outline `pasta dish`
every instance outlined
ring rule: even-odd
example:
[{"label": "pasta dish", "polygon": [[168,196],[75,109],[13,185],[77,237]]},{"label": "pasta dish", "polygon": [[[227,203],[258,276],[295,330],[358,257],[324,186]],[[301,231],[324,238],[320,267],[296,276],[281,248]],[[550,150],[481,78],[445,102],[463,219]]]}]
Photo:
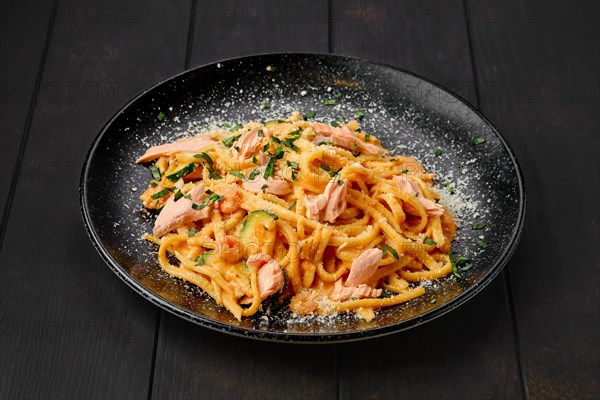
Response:
[{"label": "pasta dish", "polygon": [[361,131],[357,120],[330,125],[314,121],[295,112],[288,119],[249,123],[150,148],[136,162],[149,164],[152,177],[141,199],[145,208],[158,211],[152,234],[143,237],[158,245],[158,262],[166,273],[198,286],[239,320],[273,304],[288,304],[292,312],[299,315],[353,312],[367,320],[374,318],[374,310],[406,302],[426,293],[420,282],[441,278],[453,272],[449,249],[457,228],[453,216],[439,201],[439,195],[432,189],[434,174],[426,172],[418,161],[408,156],[391,156],[374,135]]}]

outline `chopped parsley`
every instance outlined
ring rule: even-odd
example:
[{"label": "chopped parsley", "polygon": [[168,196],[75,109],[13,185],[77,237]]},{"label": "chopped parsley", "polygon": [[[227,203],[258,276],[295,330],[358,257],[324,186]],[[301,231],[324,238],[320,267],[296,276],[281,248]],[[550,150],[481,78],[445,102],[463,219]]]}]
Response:
[{"label": "chopped parsley", "polygon": [[188,236],[189,237],[193,237],[197,232],[196,228],[194,227],[189,231]]},{"label": "chopped parsley", "polygon": [[434,153],[435,157],[437,157],[441,156],[443,152],[442,151],[440,148],[437,148]]},{"label": "chopped parsley", "polygon": [[296,206],[297,202],[298,201],[294,201],[288,208],[290,210],[291,210]]},{"label": "chopped parsley", "polygon": [[260,170],[257,168],[256,167],[248,176],[248,180],[253,181],[256,176],[260,174]]},{"label": "chopped parsley", "polygon": [[151,195],[151,198],[154,199],[158,199],[163,197],[170,193],[170,190],[167,188],[165,188],[160,191]]},{"label": "chopped parsley", "polygon": [[476,137],[472,139],[471,142],[473,145],[477,145],[485,143],[486,139],[482,137]]},{"label": "chopped parsley", "polygon": [[240,172],[236,170],[231,170],[230,169],[229,174],[237,177],[243,179],[245,179],[245,175]]},{"label": "chopped parsley", "polygon": [[452,267],[452,271],[455,276],[460,279],[462,279],[462,275],[460,274],[459,269],[462,271],[466,271],[472,267],[472,265],[470,264],[466,264],[471,260],[466,257],[462,256],[460,256],[455,258],[454,253],[450,252],[449,255],[450,260]]},{"label": "chopped parsley", "polygon": [[212,255],[213,251],[214,250],[210,250],[203,253],[196,259],[197,263],[196,264],[197,266],[201,266],[204,265],[208,256]]},{"label": "chopped parsley", "polygon": [[298,163],[289,161],[287,161],[287,165],[293,169],[298,169],[299,167]]},{"label": "chopped parsley", "polygon": [[424,243],[428,245],[437,245],[437,242],[434,241],[428,237],[427,236],[424,240]]},{"label": "chopped parsley", "polygon": [[315,117],[316,113],[317,112],[310,110],[312,111],[308,111],[304,116],[304,118],[305,120],[312,119]]},{"label": "chopped parsley", "polygon": [[165,113],[161,111],[160,111],[157,116],[157,118],[160,122],[161,121],[164,119],[165,115]]},{"label": "chopped parsley", "polygon": [[270,109],[271,106],[270,105],[268,102],[263,102],[262,105],[264,109]]},{"label": "chopped parsley", "polygon": [[270,97],[274,97],[275,96],[275,92],[273,90],[269,90],[268,92],[268,96]]},{"label": "chopped parsley", "polygon": [[335,144],[331,141],[324,141],[317,144],[320,145],[318,146],[325,145],[335,146]]},{"label": "chopped parsley", "polygon": [[196,210],[200,210],[208,206],[210,202],[218,202],[220,201],[225,197],[212,192],[208,191],[205,193],[210,193],[208,197],[200,204],[195,204],[194,202],[191,207]]},{"label": "chopped parsley", "polygon": [[339,93],[335,93],[333,97],[335,100],[336,98],[336,100],[341,98],[343,96]]},{"label": "chopped parsley", "polygon": [[343,186],[344,182],[343,180],[338,180],[337,182],[339,186]]},{"label": "chopped parsley", "polygon": [[155,187],[159,184],[155,181],[150,181],[149,185],[152,187]]},{"label": "chopped parsley", "polygon": [[336,104],[336,100],[334,99],[324,100],[324,105],[329,106],[334,106]]},{"label": "chopped parsley", "polygon": [[239,135],[231,136],[222,140],[223,143],[225,147],[230,148],[233,144],[233,142],[237,141],[241,136],[241,134]]},{"label": "chopped parsley", "polygon": [[365,142],[369,142],[371,135],[370,133],[366,133],[364,136],[364,138]]},{"label": "chopped parsley", "polygon": [[151,173],[153,177],[155,180],[160,181],[161,177],[161,173],[156,164],[153,164],[150,168]]},{"label": "chopped parsley", "polygon": [[267,164],[263,177],[266,180],[270,177],[274,175],[274,171],[275,163],[276,158],[271,156]]},{"label": "chopped parsley", "polygon": [[397,251],[390,246],[386,244],[383,244],[379,247],[384,251],[384,255],[388,252],[397,260],[399,259],[399,255]]},{"label": "chopped parsley", "polygon": [[267,184],[263,184],[265,185],[262,185],[261,190],[264,194],[266,190],[269,186]]},{"label": "chopped parsley", "polygon": [[179,170],[173,173],[174,174],[167,175],[167,179],[168,179],[175,182],[176,181],[185,176],[189,174],[195,170],[197,166],[193,163],[190,163],[185,166]]},{"label": "chopped parsley", "polygon": [[479,247],[483,249],[487,248],[488,246],[486,242],[480,239],[479,238],[476,242]]},{"label": "chopped parsley", "polygon": [[355,115],[358,120],[362,120],[364,117],[364,113],[362,109],[358,109]]},{"label": "chopped parsley", "polygon": [[253,154],[252,161],[254,164],[258,164],[258,161],[255,154],[254,156]]},{"label": "chopped parsley", "polygon": [[486,222],[480,222],[473,225],[472,229],[476,230],[480,230],[486,227]]},{"label": "chopped parsley", "polygon": [[338,127],[344,124],[345,124],[345,120],[343,118],[339,118],[331,122],[331,125],[335,127]]},{"label": "chopped parsley", "polygon": [[430,301],[431,304],[435,304],[437,301],[435,298]]},{"label": "chopped parsley", "polygon": [[221,177],[218,172],[214,170],[212,158],[207,154],[207,153],[204,152],[197,154],[194,155],[195,158],[200,158],[204,159],[207,163],[207,168],[209,172],[212,179],[221,179]]}]

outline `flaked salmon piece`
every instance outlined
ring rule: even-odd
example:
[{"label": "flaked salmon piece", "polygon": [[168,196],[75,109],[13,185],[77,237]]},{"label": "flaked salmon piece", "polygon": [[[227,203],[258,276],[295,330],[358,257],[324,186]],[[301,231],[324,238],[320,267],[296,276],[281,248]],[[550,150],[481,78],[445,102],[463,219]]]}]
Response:
[{"label": "flaked salmon piece", "polygon": [[173,230],[186,224],[209,217],[210,211],[210,206],[204,208],[200,210],[196,210],[192,208],[192,204],[201,202],[204,192],[204,185],[200,184],[194,188],[189,193],[190,199],[183,197],[176,201],[174,200],[174,196],[170,197],[156,219],[153,231],[154,236],[160,237]]},{"label": "flaked salmon piece", "polygon": [[305,204],[307,218],[315,220],[319,220],[320,213],[327,205],[327,198],[322,195],[315,196],[305,196],[304,206]]},{"label": "flaked salmon piece", "polygon": [[246,263],[249,267],[258,268],[258,277],[257,275],[259,293],[262,300],[280,291],[284,287],[285,281],[284,273],[278,263],[268,255],[262,254],[256,254],[249,257]]},{"label": "flaked salmon piece", "polygon": [[258,150],[262,144],[262,140],[266,135],[268,133],[266,128],[262,126],[255,126],[249,131],[244,132],[232,148],[232,155],[239,160],[243,160],[247,158],[252,157]]},{"label": "flaked salmon piece", "polygon": [[357,286],[353,287],[349,287],[344,285],[341,278],[335,282],[334,291],[330,296],[331,300],[338,301],[343,301],[352,298],[364,298],[379,297],[383,293],[382,289],[375,289],[365,284],[361,284]]},{"label": "flaked salmon piece", "polygon": [[317,220],[321,219],[328,222],[333,223],[340,214],[346,209],[347,205],[346,197],[348,188],[348,181],[343,181],[342,185],[339,184],[340,180],[333,178],[335,179],[330,180],[323,193],[316,196],[305,196],[305,203],[307,218]]},{"label": "flaked salmon piece", "polygon": [[271,177],[267,180],[264,179],[264,173],[266,169],[266,165],[257,168],[261,172],[252,180],[245,179],[242,185],[245,189],[253,192],[258,193],[263,191],[263,186],[266,185],[265,192],[280,196],[286,195],[292,192],[293,188],[290,182],[277,178]]},{"label": "flaked salmon piece", "polygon": [[424,196],[422,191],[416,182],[404,176],[397,176],[392,177],[394,182],[402,191],[414,195],[418,194],[417,197],[419,201],[424,207],[426,211],[429,216],[440,216],[444,214],[445,210],[443,206],[429,199]]},{"label": "flaked salmon piece", "polygon": [[356,287],[367,282],[370,277],[376,272],[382,260],[383,252],[381,249],[374,248],[363,251],[360,256],[353,261],[350,269],[350,273],[345,284],[348,287]]},{"label": "flaked salmon piece", "polygon": [[201,150],[212,143],[214,143],[210,137],[206,136],[200,136],[191,139],[155,146],[150,147],[141,157],[136,160],[136,163],[146,162],[164,156],[169,156],[176,153],[183,152],[197,152]]},{"label": "flaked salmon piece", "polygon": [[355,132],[350,129],[346,126],[339,127],[335,127],[321,123],[313,122],[312,126],[315,131],[318,134],[313,142],[317,144],[328,141],[330,141],[335,145],[351,151],[359,150],[358,151],[373,155],[379,155],[386,151],[382,148],[363,141],[358,138]]}]

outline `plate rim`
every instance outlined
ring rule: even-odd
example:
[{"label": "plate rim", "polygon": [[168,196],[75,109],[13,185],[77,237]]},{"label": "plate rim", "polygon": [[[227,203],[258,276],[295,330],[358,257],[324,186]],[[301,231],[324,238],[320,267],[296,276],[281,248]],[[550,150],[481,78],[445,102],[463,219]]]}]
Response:
[{"label": "plate rim", "polygon": [[[462,305],[479,293],[502,271],[515,251],[522,236],[527,207],[527,197],[524,176],[515,153],[498,129],[473,105],[461,96],[439,83],[404,68],[385,63],[347,55],[332,53],[306,52],[268,52],[224,59],[197,66],[168,77],[156,83],[134,96],[116,111],[102,127],[92,142],[83,163],[79,183],[79,196],[80,210],[88,236],[103,260],[117,276],[136,292],[156,306],[186,320],[206,328],[235,336],[273,342],[299,343],[340,343],[361,340],[398,333],[436,319]],[[381,327],[342,333],[284,333],[254,329],[219,322],[184,309],[146,288],[126,272],[103,245],[90,215],[87,194],[87,178],[91,158],[109,128],[122,113],[139,99],[159,86],[195,71],[222,63],[258,58],[266,56],[287,56],[322,57],[373,64],[401,72],[428,83],[459,100],[480,118],[491,129],[491,133],[500,141],[506,151],[516,171],[518,192],[518,209],[517,222],[510,236],[510,241],[490,270],[476,285],[469,288],[459,296],[452,299],[442,307],[435,308],[405,321]]]}]

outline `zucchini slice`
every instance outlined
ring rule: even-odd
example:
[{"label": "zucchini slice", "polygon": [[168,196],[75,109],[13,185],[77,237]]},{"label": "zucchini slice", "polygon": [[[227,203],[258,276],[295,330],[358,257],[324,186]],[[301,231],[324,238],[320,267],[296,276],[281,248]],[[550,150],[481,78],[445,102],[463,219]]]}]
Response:
[{"label": "zucchini slice", "polygon": [[268,210],[261,209],[250,212],[244,221],[240,233],[240,241],[244,247],[245,251],[247,257],[254,254],[261,253],[272,256],[276,234],[276,225],[277,215]]}]

